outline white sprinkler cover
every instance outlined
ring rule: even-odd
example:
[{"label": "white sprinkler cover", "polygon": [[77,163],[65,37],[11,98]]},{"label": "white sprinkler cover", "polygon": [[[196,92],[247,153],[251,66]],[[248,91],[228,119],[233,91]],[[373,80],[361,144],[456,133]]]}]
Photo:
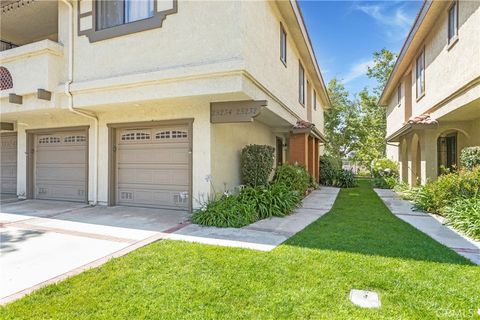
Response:
[{"label": "white sprinkler cover", "polygon": [[356,289],[352,289],[350,292],[350,296],[349,297],[353,304],[354,304],[363,308],[379,308],[381,305],[380,301],[379,296],[376,292],[370,291],[360,290]]}]

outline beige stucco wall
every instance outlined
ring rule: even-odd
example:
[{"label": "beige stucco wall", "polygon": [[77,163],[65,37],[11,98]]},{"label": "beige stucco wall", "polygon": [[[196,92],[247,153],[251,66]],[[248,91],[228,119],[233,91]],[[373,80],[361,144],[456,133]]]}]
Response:
[{"label": "beige stucco wall", "polygon": [[167,16],[161,28],[154,29],[97,42],[90,43],[86,36],[78,36],[75,29],[75,81],[83,81],[137,73],[166,70],[180,74],[184,74],[186,69],[241,59],[240,43],[242,39],[239,26],[240,18],[238,14],[240,2],[234,1],[180,1],[178,5],[178,12]]},{"label": "beige stucco wall", "polygon": [[[244,56],[246,69],[288,107],[292,109],[302,119],[307,120],[307,106],[302,106],[299,102],[299,92],[298,88],[299,78],[299,61],[301,61],[300,55],[292,39],[292,33],[279,12],[277,6],[274,2],[262,1],[246,1],[242,3],[242,26],[243,30],[242,34],[247,34],[250,36],[244,38],[242,51]],[[280,59],[280,25],[281,21],[287,33],[287,61],[286,67]],[[317,94],[317,110],[312,112],[312,119],[318,128],[323,128],[322,122],[323,114],[322,104]],[[306,64],[302,62],[304,67],[307,80],[312,78],[305,66]],[[320,88],[315,88],[318,93]]]},{"label": "beige stucco wall", "polygon": [[240,172],[240,158],[241,150],[247,145],[251,144],[270,145],[275,148],[275,135],[269,127],[257,121],[249,123],[223,124],[212,124],[211,144],[212,152],[212,175],[214,187],[217,192],[222,192],[225,190],[231,190],[242,183]]},{"label": "beige stucco wall", "polygon": [[405,117],[405,96],[404,83],[401,86],[402,93],[402,97],[399,104],[397,101],[397,94],[395,91],[394,97],[390,101],[387,107],[386,113],[387,115],[387,136],[391,134],[402,127],[402,125],[406,122]]},{"label": "beige stucco wall", "polygon": [[[74,51],[73,82],[70,87],[74,107],[97,114],[99,121],[99,131],[97,135],[93,121],[68,112],[68,100],[64,85],[68,77],[69,11],[63,3],[59,4],[58,55],[32,63],[46,69],[34,74],[42,76],[41,81],[48,81],[48,88],[53,92],[52,101],[39,100],[34,92],[43,85],[29,80],[28,70],[33,70],[25,59],[15,62],[25,70],[15,76],[18,83],[30,85],[22,106],[8,103],[8,94],[2,91],[2,121],[15,121],[18,125],[18,194],[26,194],[26,130],[89,125],[89,201],[94,199],[94,175],[96,171],[94,140],[99,140],[98,167],[98,202],[106,205],[108,197],[108,123],[112,123],[193,118],[193,200],[210,192],[210,183],[204,179],[209,174],[232,188],[240,183],[238,150],[250,143],[275,145],[275,135],[285,135],[298,118],[307,120],[306,108],[298,103],[298,51],[288,35],[287,68],[279,59],[279,30],[282,19],[274,3],[265,2],[217,1],[181,1],[178,5],[178,13],[167,16],[162,27],[112,39],[91,43],[86,36],[77,36],[77,2],[74,2]],[[262,120],[266,125],[257,120],[248,124],[210,125],[210,102],[240,100],[246,99],[268,100],[268,112]],[[312,120],[319,130],[323,132],[323,112],[321,100],[317,94],[317,110],[312,112]],[[306,68],[307,78],[313,77]]]},{"label": "beige stucco wall", "polygon": [[[422,48],[425,48],[425,96],[417,101],[416,95],[415,72],[415,60],[410,61],[410,67],[412,78],[412,115],[420,115],[467,84],[480,76],[480,52],[480,39],[478,29],[480,22],[480,1],[459,1],[459,22],[458,41],[449,47],[447,39],[448,5],[444,10],[424,39]],[[388,125],[387,129],[388,133],[395,132],[396,124],[404,122],[403,114],[391,112],[387,121]],[[457,98],[458,103],[446,105],[443,114],[450,112],[479,97],[477,92],[474,96],[469,96],[464,99]],[[396,89],[390,96],[388,108],[391,109],[396,103]],[[417,53],[420,54],[421,48]]]},{"label": "beige stucco wall", "polygon": [[[425,96],[417,102],[413,98],[413,114],[419,114],[425,111],[463,86],[480,75],[480,39],[478,26],[480,25],[480,1],[459,1],[459,22],[458,41],[450,49],[447,42],[447,35],[448,11],[443,12],[430,32],[425,40],[425,63],[426,67],[425,74]],[[415,94],[415,82],[413,78],[412,84],[413,88],[412,93]],[[414,77],[414,71],[411,76]]]}]

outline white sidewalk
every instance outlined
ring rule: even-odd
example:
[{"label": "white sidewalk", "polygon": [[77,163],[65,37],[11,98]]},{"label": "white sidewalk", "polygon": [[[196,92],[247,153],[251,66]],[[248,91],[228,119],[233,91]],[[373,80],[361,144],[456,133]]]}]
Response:
[{"label": "white sidewalk", "polygon": [[427,213],[420,211],[415,211],[411,202],[401,199],[399,195],[392,190],[384,189],[374,189],[377,194],[387,206],[394,215],[421,231],[440,243],[446,246],[480,266],[480,242],[468,238],[449,227],[441,223],[438,219]]}]

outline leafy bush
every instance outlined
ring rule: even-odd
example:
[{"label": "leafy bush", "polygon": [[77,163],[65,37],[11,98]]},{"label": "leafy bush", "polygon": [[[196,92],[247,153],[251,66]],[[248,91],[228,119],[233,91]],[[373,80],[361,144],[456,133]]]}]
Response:
[{"label": "leafy bush", "polygon": [[236,195],[223,196],[207,203],[205,207],[195,211],[192,217],[192,221],[197,224],[210,226],[225,227],[243,227],[256,221],[274,216],[285,216],[291,213],[298,204],[302,198],[299,192],[289,187],[282,183],[273,183],[266,186],[259,186],[253,187],[249,186],[245,187]]},{"label": "leafy bush", "polygon": [[271,146],[265,145],[248,145],[242,149],[241,156],[241,173],[244,184],[251,186],[256,186],[267,185],[269,177],[273,169],[274,159],[274,153],[275,149]]},{"label": "leafy bush", "polygon": [[375,188],[386,189],[393,189],[398,183],[398,179],[399,178],[386,176],[387,177],[377,177],[373,179],[373,185]]},{"label": "leafy bush", "polygon": [[473,147],[467,147],[463,149],[462,150],[460,156],[460,163],[461,167],[472,170],[475,166],[480,166],[480,146],[475,146]]},{"label": "leafy bush", "polygon": [[477,167],[472,170],[460,170],[456,173],[452,173],[439,176],[436,181],[429,182],[425,185],[419,188],[414,200],[415,205],[419,208],[426,211],[442,214],[442,209],[458,200],[472,198],[480,194],[480,167]]},{"label": "leafy bush", "polygon": [[239,197],[239,201],[254,202],[255,204],[255,208],[258,215],[258,219],[263,219],[275,216],[284,216],[290,214],[300,201],[301,197],[297,190],[293,190],[282,183],[274,183],[266,187],[247,187],[242,190]]},{"label": "leafy bush", "polygon": [[358,185],[357,184],[354,173],[351,171],[342,169],[336,172],[336,176],[334,180],[332,182],[332,186],[343,188],[350,188],[355,187]]},{"label": "leafy bush", "polygon": [[256,205],[253,200],[247,201],[240,201],[238,195],[234,195],[230,196],[226,196],[210,201],[205,207],[195,211],[192,217],[192,221],[197,224],[209,226],[226,227],[241,227],[252,223],[258,219],[258,214],[256,210]]},{"label": "leafy bush", "polygon": [[309,187],[310,183],[310,175],[303,166],[297,165],[284,164],[278,167],[277,167],[273,181],[276,183],[282,183],[290,188],[290,189],[298,191],[301,196],[305,195]]},{"label": "leafy bush", "polygon": [[389,189],[393,188],[396,184],[399,176],[398,165],[395,161],[389,159],[383,158],[381,159],[377,159],[372,162],[371,171],[374,179],[373,182],[373,186],[376,188],[380,188]]},{"label": "leafy bush", "polygon": [[455,202],[451,206],[447,206],[444,210],[444,214],[448,221],[450,225],[459,230],[464,232],[467,235],[480,240],[480,194],[477,196],[472,198],[466,199],[462,199]]},{"label": "leafy bush", "polygon": [[333,184],[333,180],[336,179],[338,171],[342,170],[341,169],[341,162],[342,161],[337,158],[329,156],[322,156],[320,159],[320,183],[324,185],[331,185]]}]

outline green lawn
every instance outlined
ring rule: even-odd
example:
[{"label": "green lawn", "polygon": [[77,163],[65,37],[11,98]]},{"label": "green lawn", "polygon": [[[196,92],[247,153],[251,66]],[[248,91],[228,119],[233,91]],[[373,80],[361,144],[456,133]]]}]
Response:
[{"label": "green lawn", "polygon": [[[0,310],[0,319],[203,319],[214,318],[235,319],[239,318],[252,319],[369,319],[390,318],[394,319],[479,318],[476,313],[480,306],[480,268],[472,265],[466,260],[393,216],[369,186],[369,182],[364,180],[357,189],[342,189],[332,211],[273,251],[267,253],[248,250],[169,241],[158,242],[56,285],[49,286]],[[356,308],[347,300],[350,288],[371,289],[380,293],[382,307],[376,311]]]}]

